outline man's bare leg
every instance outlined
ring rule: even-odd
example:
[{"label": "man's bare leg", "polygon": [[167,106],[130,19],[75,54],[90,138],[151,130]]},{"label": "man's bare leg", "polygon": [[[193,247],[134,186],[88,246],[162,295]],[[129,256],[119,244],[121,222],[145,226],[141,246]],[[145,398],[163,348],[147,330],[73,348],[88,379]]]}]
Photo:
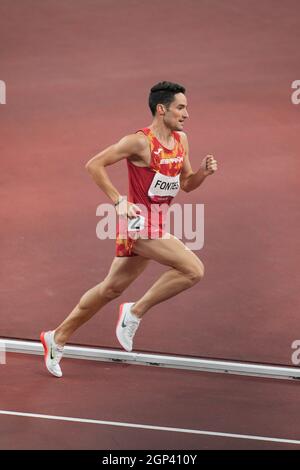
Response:
[{"label": "man's bare leg", "polygon": [[74,332],[94,315],[105,305],[112,300],[118,297],[144,270],[149,260],[138,255],[133,257],[126,257],[114,258],[112,265],[108,274],[104,281],[87,291],[81,298],[79,302],[69,315],[55,330],[55,342],[59,345],[63,346]]},{"label": "man's bare leg", "polygon": [[154,284],[134,305],[130,311],[140,318],[153,306],[175,295],[192,286],[202,279],[204,274],[204,266],[200,259],[190,250],[186,249],[184,244],[174,236],[167,234],[166,238],[149,240],[138,239],[134,247],[134,252],[146,258],[149,258],[163,264],[171,267],[171,269],[164,273]]}]

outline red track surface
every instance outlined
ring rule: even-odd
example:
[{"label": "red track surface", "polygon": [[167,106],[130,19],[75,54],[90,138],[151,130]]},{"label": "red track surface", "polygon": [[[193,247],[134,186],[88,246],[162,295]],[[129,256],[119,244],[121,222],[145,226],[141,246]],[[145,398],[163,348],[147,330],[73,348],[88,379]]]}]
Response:
[{"label": "red track surface", "polygon": [[[149,311],[136,337],[135,350],[291,365],[292,342],[299,337],[299,195],[300,107],[291,103],[291,83],[299,78],[299,0],[200,0],[173,1],[44,0],[2,0],[0,4],[0,78],[7,84],[7,104],[0,107],[1,308],[1,337],[37,339],[41,330],[55,328],[74,306],[83,292],[104,278],[114,255],[114,241],[96,239],[96,206],[107,201],[83,169],[88,158],[125,135],[151,122],[146,100],[150,86],[161,80],[174,80],[187,86],[190,117],[186,130],[190,141],[192,165],[196,170],[204,154],[213,153],[219,162],[219,171],[196,192],[179,195],[177,202],[205,203],[205,246],[198,254],[206,266],[206,277],[199,286]],[[141,422],[229,432],[299,438],[298,383],[294,383],[138,367],[66,361],[67,377],[58,382],[38,372],[37,357],[10,356],[9,365],[0,369],[4,378],[1,409]],[[107,428],[1,416],[1,447],[76,448],[78,441],[83,448],[121,448],[150,446],[201,448],[264,448],[265,443]],[[136,300],[136,292],[143,293],[163,269],[152,264],[119,301],[112,303],[74,335],[72,343],[118,348],[114,332],[119,302]],[[126,192],[125,163],[111,169],[110,176],[121,192]],[[72,387],[72,404],[68,399]]]},{"label": "red track surface", "polygon": [[[224,375],[129,365],[110,364],[76,360],[63,360],[64,377],[60,379],[51,376],[45,371],[42,357],[9,354],[6,367],[1,365],[0,410],[50,415],[196,430],[299,440],[300,432],[299,415],[300,403],[298,382]],[[300,449],[298,445],[223,437],[195,435],[165,431],[134,429],[106,425],[53,421],[38,418],[20,417],[0,415],[0,449],[7,449],[217,449]]]},{"label": "red track surface", "polygon": [[[180,195],[177,202],[205,203],[205,246],[198,254],[206,265],[206,276],[202,284],[156,308],[149,314],[136,345],[141,350],[290,364],[291,342],[299,337],[298,305],[300,253],[298,249],[299,153],[299,108],[291,103],[291,82],[299,78],[299,1],[248,0],[157,1],[53,0],[42,2],[31,0],[3,1],[0,6],[1,63],[1,78],[7,82],[7,104],[1,107],[1,215],[4,222],[1,235],[1,305],[6,314],[1,322],[1,334],[5,336],[38,339],[40,330],[55,327],[75,305],[82,293],[105,277],[114,253],[114,241],[101,241],[95,237],[97,204],[108,202],[86,173],[84,165],[92,155],[123,136],[150,122],[147,100],[148,87],[162,78],[183,82],[188,90],[190,119],[186,127],[190,142],[192,166],[196,169],[205,153],[214,153],[219,162],[219,171],[196,192]],[[74,335],[73,342],[113,347],[117,346],[113,331],[117,307],[114,303]],[[160,270],[151,266],[120,301],[135,301],[137,292],[145,292]],[[119,164],[110,171],[113,182],[124,192],[128,186],[124,177],[125,165]]]}]

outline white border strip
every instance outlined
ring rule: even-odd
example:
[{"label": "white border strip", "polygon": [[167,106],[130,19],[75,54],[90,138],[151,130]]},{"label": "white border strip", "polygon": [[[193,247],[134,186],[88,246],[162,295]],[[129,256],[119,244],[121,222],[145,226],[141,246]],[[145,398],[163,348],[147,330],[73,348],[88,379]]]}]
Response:
[{"label": "white border strip", "polygon": [[106,421],[91,419],[77,418],[60,416],[39,414],[18,412],[10,411],[0,410],[0,415],[8,415],[25,417],[30,418],[36,418],[52,420],[75,422],[101,425],[121,427],[143,429],[149,430],[181,433],[212,436],[229,438],[242,439],[261,441],[273,442],[300,445],[300,440],[296,440],[250,435],[237,434],[217,432],[180,428],[166,427],[142,424]]},{"label": "white border strip", "polygon": [[[70,346],[66,345],[64,349],[64,358],[70,358],[100,361],[110,361],[140,365],[147,365],[200,371],[219,372],[243,375],[268,377],[286,379],[300,379],[300,368],[267,365],[238,362],[214,360],[187,357],[164,355],[141,353],[131,353],[115,350],[75,346]],[[5,344],[6,352],[12,352],[43,355],[43,348],[41,343],[32,341],[25,341],[0,338],[0,341]]]}]

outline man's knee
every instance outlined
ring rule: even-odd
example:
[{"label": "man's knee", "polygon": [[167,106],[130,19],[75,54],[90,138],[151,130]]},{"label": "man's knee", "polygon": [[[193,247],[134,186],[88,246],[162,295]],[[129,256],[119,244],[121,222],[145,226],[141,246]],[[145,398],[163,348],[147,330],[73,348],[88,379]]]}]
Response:
[{"label": "man's knee", "polygon": [[187,276],[192,283],[193,284],[197,283],[198,282],[203,279],[204,275],[204,265],[199,259],[199,263],[194,264],[190,266],[188,271]]}]

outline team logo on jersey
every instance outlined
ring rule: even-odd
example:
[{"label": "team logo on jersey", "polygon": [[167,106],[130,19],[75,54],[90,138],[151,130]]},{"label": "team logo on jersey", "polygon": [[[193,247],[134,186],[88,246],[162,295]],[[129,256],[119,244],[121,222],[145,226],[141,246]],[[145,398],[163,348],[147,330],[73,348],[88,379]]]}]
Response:
[{"label": "team logo on jersey", "polygon": [[178,157],[164,158],[160,160],[160,164],[178,163],[181,163],[183,160],[183,156],[176,156]]}]

